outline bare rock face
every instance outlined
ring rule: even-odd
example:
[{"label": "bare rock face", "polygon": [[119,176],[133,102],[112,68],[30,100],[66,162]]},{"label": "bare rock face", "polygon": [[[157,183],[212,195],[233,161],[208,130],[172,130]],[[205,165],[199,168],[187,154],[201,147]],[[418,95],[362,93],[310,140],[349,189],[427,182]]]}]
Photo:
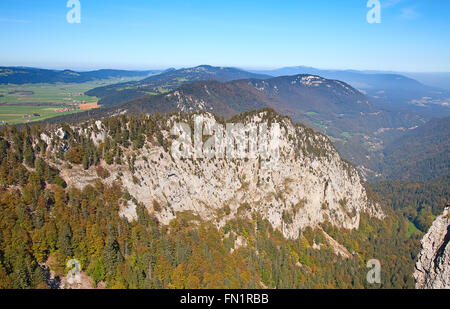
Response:
[{"label": "bare rock face", "polygon": [[422,250],[419,255],[414,274],[417,289],[450,289],[450,247],[449,243],[450,239],[450,207],[447,207],[442,215],[437,218],[428,232],[421,241],[422,245]]},{"label": "bare rock face", "polygon": [[[259,158],[241,159],[216,158],[188,159],[178,159],[158,145],[148,142],[136,155],[133,171],[125,165],[103,165],[112,175],[105,182],[116,181],[119,174],[122,185],[137,202],[145,205],[158,219],[162,224],[167,224],[181,212],[189,211],[205,220],[213,222],[219,227],[224,225],[229,220],[238,216],[251,218],[252,213],[258,213],[288,238],[296,238],[301,230],[307,227],[315,227],[326,221],[338,227],[349,229],[355,229],[359,227],[361,213],[367,213],[375,217],[383,218],[384,214],[378,206],[369,201],[357,170],[349,163],[341,159],[337,151],[327,137],[270,111],[260,111],[241,116],[233,121],[248,125],[270,122],[280,124],[279,157],[273,162]],[[83,187],[97,178],[94,169],[84,170],[77,168],[66,170],[62,167],[68,186]],[[124,205],[123,214],[129,219],[133,219],[133,205]],[[211,114],[203,113],[204,123],[214,124],[218,120]],[[94,136],[86,132],[94,142],[98,142],[107,132]],[[167,120],[167,128],[180,120],[175,117]],[[171,138],[170,132],[164,130],[162,134],[167,138]],[[132,154],[130,149],[123,149],[124,156]],[[185,121],[194,121],[194,115]],[[101,129],[101,123],[95,126]]]}]

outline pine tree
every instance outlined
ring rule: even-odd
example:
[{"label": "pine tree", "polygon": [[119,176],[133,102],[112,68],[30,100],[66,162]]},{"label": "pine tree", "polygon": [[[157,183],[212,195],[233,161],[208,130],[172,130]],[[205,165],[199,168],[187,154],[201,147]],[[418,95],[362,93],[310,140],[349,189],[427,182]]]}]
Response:
[{"label": "pine tree", "polygon": [[103,256],[104,263],[107,277],[110,278],[114,278],[117,268],[118,264],[122,261],[122,258],[119,245],[113,234],[111,227],[108,233],[108,238],[105,245]]},{"label": "pine tree", "polygon": [[72,232],[70,227],[68,223],[64,223],[62,229],[59,234],[58,241],[58,247],[64,255],[68,257],[72,257],[73,253],[72,245],[71,242],[72,236]]}]

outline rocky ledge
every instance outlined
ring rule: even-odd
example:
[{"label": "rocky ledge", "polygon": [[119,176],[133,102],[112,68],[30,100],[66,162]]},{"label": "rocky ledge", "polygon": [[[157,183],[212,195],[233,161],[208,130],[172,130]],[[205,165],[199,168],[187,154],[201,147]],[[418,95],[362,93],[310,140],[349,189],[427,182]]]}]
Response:
[{"label": "rocky ledge", "polygon": [[450,247],[449,243],[450,237],[450,206],[444,209],[444,213],[435,220],[428,232],[421,241],[422,245],[422,249],[419,255],[414,274],[417,289],[450,289]]}]

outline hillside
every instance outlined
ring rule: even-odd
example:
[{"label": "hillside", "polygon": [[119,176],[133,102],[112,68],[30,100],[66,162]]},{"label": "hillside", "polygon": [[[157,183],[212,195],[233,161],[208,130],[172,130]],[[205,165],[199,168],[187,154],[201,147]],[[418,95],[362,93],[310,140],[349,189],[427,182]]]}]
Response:
[{"label": "hillside", "polygon": [[450,203],[450,192],[448,189],[450,185],[450,173],[445,176],[425,181],[417,181],[393,180],[381,181],[370,183],[371,190],[379,195],[383,201],[393,209],[403,214],[415,227],[425,233],[427,232],[435,218],[441,214],[445,206]]},{"label": "hillside", "polygon": [[26,84],[49,83],[83,83],[91,81],[108,79],[112,78],[133,77],[140,77],[144,78],[152,74],[160,73],[158,71],[136,71],[114,70],[101,70],[85,72],[77,72],[70,70],[65,70],[61,71],[55,70],[50,70],[34,68],[16,67],[0,67],[0,84],[20,84],[18,85]]},{"label": "hillside", "polygon": [[87,95],[99,97],[101,105],[108,106],[122,103],[134,99],[140,98],[145,96],[165,93],[175,89],[184,84],[200,81],[214,81],[225,82],[234,80],[254,78],[259,79],[269,78],[270,76],[252,73],[233,68],[219,67],[214,67],[206,65],[202,65],[194,68],[185,68],[177,70],[168,70],[159,75],[153,76],[138,82],[130,82],[98,88],[92,90],[86,93]]},{"label": "hillside", "polygon": [[419,127],[406,133],[405,135],[395,140],[386,146],[383,152],[384,157],[381,163],[381,170],[384,176],[388,178],[400,179],[427,180],[436,177],[444,176],[450,173],[450,117],[433,119]]},{"label": "hillside", "polygon": [[80,260],[84,278],[88,275],[94,287],[98,285],[114,288],[355,288],[370,287],[365,279],[367,258],[379,258],[384,265],[382,282],[375,287],[412,287],[414,260],[410,254],[418,248],[418,238],[409,236],[407,221],[369,197],[355,168],[340,157],[328,138],[269,110],[261,110],[237,115],[226,123],[240,123],[251,126],[266,123],[280,125],[279,155],[263,160],[252,158],[177,158],[170,149],[175,137],[169,133],[173,123],[180,121],[192,124],[198,116],[206,123],[224,125],[220,119],[209,113],[177,114],[155,117],[151,115],[124,115],[72,125],[66,124],[26,127],[21,130],[8,126],[0,130],[0,210],[0,288],[63,287],[59,285],[58,276],[63,276],[65,263],[69,257]]},{"label": "hillside", "polygon": [[258,71],[253,71],[256,73],[278,76],[302,74],[306,74],[319,75],[325,78],[340,80],[346,82],[367,95],[375,106],[393,111],[399,110],[406,111],[414,111],[428,117],[450,115],[450,106],[448,105],[450,97],[450,91],[426,85],[404,75],[393,73],[347,70],[325,70],[308,67],[300,66],[298,67],[288,67],[276,70]]},{"label": "hillside", "polygon": [[416,114],[409,112],[393,112],[375,107],[366,96],[349,85],[340,81],[327,79],[313,75],[294,75],[261,80],[255,79],[239,80],[222,83],[217,81],[192,83],[183,85],[174,91],[158,96],[148,96],[106,109],[109,112],[120,110],[135,113],[169,112],[173,111],[192,112],[203,110],[215,113],[223,117],[229,117],[234,114],[258,108],[270,107],[283,114],[317,129],[336,139],[345,141],[354,136],[367,135],[375,139],[372,143],[377,143],[377,139],[384,138],[373,134],[383,128],[394,128],[411,127],[423,124],[423,118]]},{"label": "hillside", "polygon": [[312,115],[320,114],[323,118],[340,113],[356,114],[372,111],[373,108],[364,95],[344,83],[337,81],[327,80],[317,76],[305,75],[298,76],[282,77],[263,80],[252,79],[248,80],[240,80],[223,83],[215,81],[204,81],[184,85],[171,92],[157,96],[149,96],[109,108],[108,110],[126,110],[133,113],[138,112],[144,112],[148,113],[173,111],[192,112],[203,110],[213,112],[223,117],[228,117],[241,112],[251,110],[255,108],[270,107],[295,118]]}]

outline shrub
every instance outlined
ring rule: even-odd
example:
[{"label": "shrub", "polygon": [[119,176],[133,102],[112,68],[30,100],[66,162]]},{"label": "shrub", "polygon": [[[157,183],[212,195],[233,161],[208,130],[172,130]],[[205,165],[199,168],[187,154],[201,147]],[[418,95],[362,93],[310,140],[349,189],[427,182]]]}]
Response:
[{"label": "shrub", "polygon": [[109,171],[101,166],[98,166],[96,170],[97,176],[103,179],[107,179],[106,178],[110,177],[110,175]]}]

